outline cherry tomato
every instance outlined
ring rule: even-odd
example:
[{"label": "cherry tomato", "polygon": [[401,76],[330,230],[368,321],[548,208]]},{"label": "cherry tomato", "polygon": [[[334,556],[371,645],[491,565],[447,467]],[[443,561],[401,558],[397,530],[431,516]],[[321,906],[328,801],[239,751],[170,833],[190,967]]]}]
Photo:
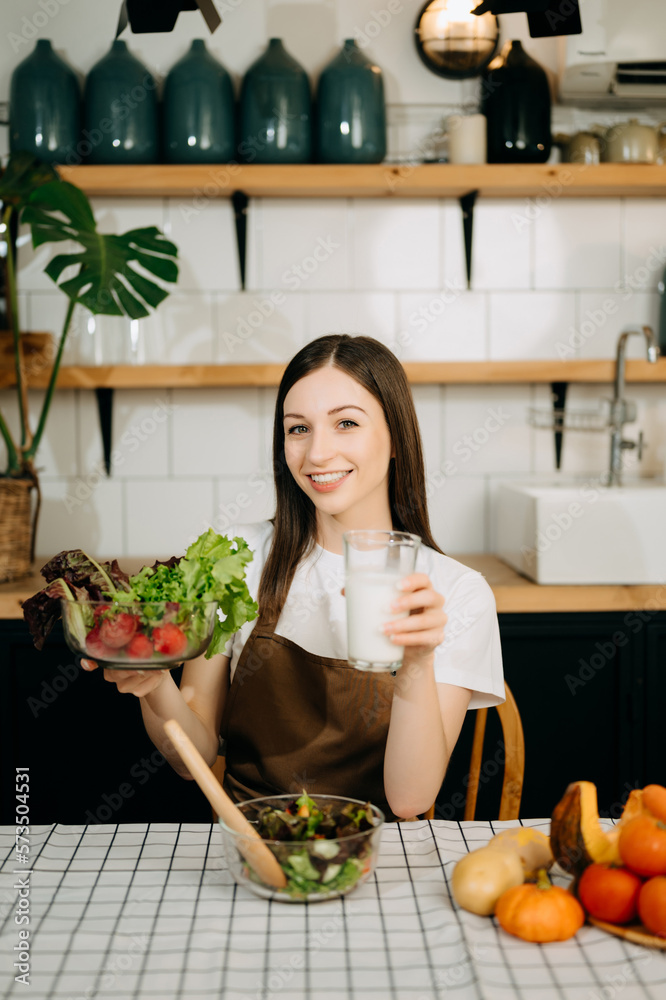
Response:
[{"label": "cherry tomato", "polygon": [[625,868],[596,863],[585,868],[578,885],[578,897],[587,913],[598,919],[615,924],[625,924],[636,917],[638,895],[643,883],[637,875]]}]

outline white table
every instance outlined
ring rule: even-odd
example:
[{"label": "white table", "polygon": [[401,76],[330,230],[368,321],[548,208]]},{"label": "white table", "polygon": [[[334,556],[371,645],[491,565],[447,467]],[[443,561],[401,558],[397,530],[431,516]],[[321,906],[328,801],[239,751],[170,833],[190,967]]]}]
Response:
[{"label": "white table", "polygon": [[[14,828],[0,827],[0,996],[37,999],[87,1000],[94,997],[128,1000],[235,1000],[239,998],[299,1000],[432,1000],[445,997],[463,1000],[595,1000],[663,1000],[666,996],[666,953],[626,943],[586,925],[572,941],[542,946],[525,943],[504,933],[491,918],[475,917],[452,904],[448,885],[454,863],[465,851],[486,843],[492,833],[517,824],[432,821],[385,826],[378,866],[372,880],[341,899],[307,905],[268,902],[233,884],[226,867],[219,832],[215,826],[167,824],[75,827],[58,825],[32,828],[29,866],[18,865],[14,849]],[[14,980],[20,926],[14,922],[20,892],[14,887],[31,867],[28,883],[30,974],[28,987]],[[524,822],[548,831],[546,819]]]}]

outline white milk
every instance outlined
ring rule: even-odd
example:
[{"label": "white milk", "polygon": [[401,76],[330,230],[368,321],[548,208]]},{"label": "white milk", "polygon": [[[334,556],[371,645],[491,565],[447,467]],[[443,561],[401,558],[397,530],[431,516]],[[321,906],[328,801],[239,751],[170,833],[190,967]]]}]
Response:
[{"label": "white milk", "polygon": [[345,584],[347,617],[348,655],[349,661],[364,661],[368,663],[388,665],[402,661],[404,647],[395,645],[382,630],[382,625],[393,619],[407,617],[407,612],[397,613],[391,610],[391,603],[402,594],[396,587],[405,574],[400,572],[372,571],[361,570],[348,573]]}]

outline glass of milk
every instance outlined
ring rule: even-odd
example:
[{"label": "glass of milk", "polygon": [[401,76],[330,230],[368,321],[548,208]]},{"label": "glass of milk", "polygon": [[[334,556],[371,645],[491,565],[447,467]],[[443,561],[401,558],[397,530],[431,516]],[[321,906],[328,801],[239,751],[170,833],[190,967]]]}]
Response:
[{"label": "glass of milk", "polygon": [[421,540],[417,535],[398,531],[376,530],[355,530],[343,534],[345,566],[345,590],[347,614],[348,662],[358,669],[366,671],[395,671],[402,663],[404,647],[396,646],[381,629],[386,622],[407,616],[408,612],[397,613],[391,610],[391,603],[402,594],[397,585],[404,577],[414,572],[417,553]]}]

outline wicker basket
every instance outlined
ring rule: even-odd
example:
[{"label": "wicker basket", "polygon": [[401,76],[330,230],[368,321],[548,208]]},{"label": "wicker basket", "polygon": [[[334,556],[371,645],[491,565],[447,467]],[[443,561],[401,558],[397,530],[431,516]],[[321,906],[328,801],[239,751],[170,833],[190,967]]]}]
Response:
[{"label": "wicker basket", "polygon": [[36,524],[36,512],[33,512],[32,493],[36,484],[30,479],[0,478],[0,582],[8,582],[30,574],[32,565],[34,532]]}]

